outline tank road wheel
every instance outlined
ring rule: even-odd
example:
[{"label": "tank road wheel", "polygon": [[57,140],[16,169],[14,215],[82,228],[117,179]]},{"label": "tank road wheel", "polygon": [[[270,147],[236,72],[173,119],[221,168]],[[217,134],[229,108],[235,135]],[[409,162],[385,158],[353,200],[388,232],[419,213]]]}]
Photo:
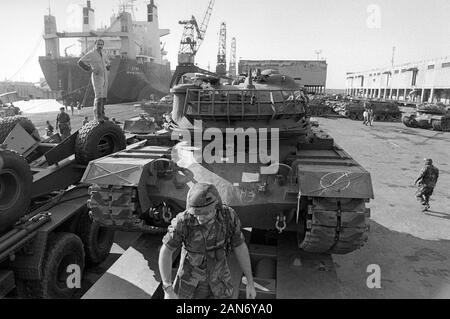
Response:
[{"label": "tank road wheel", "polygon": [[84,268],[84,261],[85,257],[82,240],[74,234],[68,233],[57,233],[50,235],[48,241],[42,268],[42,279],[38,281],[27,281],[25,282],[30,298],[49,299],[66,299],[73,298],[79,292],[78,288],[69,287],[68,283],[72,283],[69,277],[73,272],[69,266],[74,265],[78,265],[82,275]]},{"label": "tank road wheel", "polygon": [[94,121],[87,124],[80,129],[75,146],[75,155],[77,163],[84,165],[86,165],[91,161],[122,150],[126,148],[126,141],[124,133],[120,127],[110,121],[106,121],[103,123],[98,123]]},{"label": "tank road wheel", "polygon": [[20,124],[25,130],[37,140],[39,140],[40,139],[39,134],[34,125],[30,120],[25,117],[19,116],[14,116],[12,117],[8,117],[1,119],[0,120],[0,143],[3,143],[10,133],[14,128],[17,124]]},{"label": "tank road wheel", "polygon": [[408,127],[412,127],[411,122],[412,120],[410,116],[404,116],[402,119],[403,124]]},{"label": "tank road wheel", "polygon": [[300,248],[306,252],[317,253],[348,254],[362,247],[366,242],[368,237],[367,233],[369,227],[368,222],[370,215],[370,210],[365,208],[365,201],[356,199],[352,200],[331,201],[326,199],[314,199],[312,204],[308,208],[308,212],[304,227],[305,232],[302,238],[298,232],[298,243]]},{"label": "tank road wheel", "polygon": [[87,211],[82,213],[78,226],[78,233],[84,245],[85,252],[86,256],[86,263],[90,265],[95,265],[100,263],[104,261],[108,256],[111,250],[114,240],[115,231],[112,229],[101,227],[97,222],[93,221],[89,214],[89,211]]},{"label": "tank road wheel", "polygon": [[17,222],[20,218],[26,214],[30,203],[32,188],[33,177],[28,164],[24,158],[14,151],[5,150],[0,152],[0,164],[1,168],[0,175],[0,233]]},{"label": "tank road wheel", "polygon": [[443,131],[446,132],[450,132],[450,118],[446,118],[442,120],[441,121],[441,126]]},{"label": "tank road wheel", "polygon": [[443,131],[442,124],[443,123],[439,120],[434,120],[436,121],[432,121],[432,127],[434,131]]}]

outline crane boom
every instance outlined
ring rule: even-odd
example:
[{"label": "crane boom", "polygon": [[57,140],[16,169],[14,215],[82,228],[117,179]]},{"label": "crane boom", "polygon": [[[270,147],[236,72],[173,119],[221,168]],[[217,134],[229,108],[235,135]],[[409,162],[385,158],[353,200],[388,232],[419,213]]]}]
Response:
[{"label": "crane boom", "polygon": [[201,24],[199,29],[200,31],[199,36],[199,40],[197,43],[197,52],[205,37],[206,33],[210,20],[215,3],[215,0],[210,0],[208,7],[205,13]]},{"label": "crane boom", "polygon": [[197,22],[196,18],[193,15],[190,20],[179,21],[179,24],[185,25],[182,38],[180,42],[180,48],[178,54],[178,65],[172,78],[171,83],[171,87],[180,81],[183,75],[187,73],[204,72],[208,72],[201,69],[195,65],[195,57],[205,37],[215,3],[215,0],[210,0],[207,8],[200,25]]}]

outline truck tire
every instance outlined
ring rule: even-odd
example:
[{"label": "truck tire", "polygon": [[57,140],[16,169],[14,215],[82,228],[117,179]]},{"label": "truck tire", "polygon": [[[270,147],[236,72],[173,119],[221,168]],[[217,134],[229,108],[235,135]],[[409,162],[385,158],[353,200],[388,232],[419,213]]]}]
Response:
[{"label": "truck tire", "polygon": [[115,231],[101,226],[91,218],[88,211],[82,213],[78,226],[78,233],[84,245],[86,264],[91,266],[96,265],[104,261],[108,256],[114,241]]},{"label": "truck tire", "polygon": [[[56,233],[50,235],[48,240],[42,267],[42,278],[38,281],[26,281],[25,284],[27,286],[28,296],[34,299],[69,299],[74,297],[81,290],[77,288],[68,287],[68,282],[72,284],[72,280],[68,280],[71,275],[75,274],[72,269],[68,268],[71,265],[79,265],[80,275],[83,275],[85,254],[82,241],[77,235],[69,233]],[[81,277],[78,279],[81,281]]]},{"label": "truck tire", "polygon": [[92,121],[81,128],[75,143],[75,157],[78,164],[86,165],[91,161],[122,150],[126,148],[126,139],[123,130],[117,125],[110,121],[106,121],[103,123]]},{"label": "truck tire", "polygon": [[23,157],[14,151],[6,150],[1,150],[0,155],[2,166],[0,172],[0,233],[16,223],[19,219],[27,213],[31,198],[33,178],[29,165]]},{"label": "truck tire", "polygon": [[15,116],[11,117],[8,117],[0,119],[0,143],[3,143],[10,133],[18,123],[31,135],[35,135],[35,139],[38,139],[38,134],[36,129],[34,125],[28,118],[20,116]]}]

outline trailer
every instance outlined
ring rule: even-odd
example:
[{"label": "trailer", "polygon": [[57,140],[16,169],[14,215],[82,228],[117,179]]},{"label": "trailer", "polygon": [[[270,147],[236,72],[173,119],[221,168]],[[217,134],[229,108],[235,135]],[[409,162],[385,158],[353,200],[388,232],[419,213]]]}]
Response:
[{"label": "trailer", "polygon": [[89,123],[61,143],[54,143],[60,139],[57,135],[43,141],[30,121],[23,117],[5,118],[0,121],[0,160],[0,299],[14,291],[19,298],[72,298],[79,295],[81,278],[85,266],[99,264],[108,257],[114,238],[114,230],[101,227],[91,219],[87,202],[89,198],[89,185],[80,183],[88,162],[126,148],[127,141],[134,140],[132,135],[125,136],[121,128],[111,122],[101,124],[94,122]]}]

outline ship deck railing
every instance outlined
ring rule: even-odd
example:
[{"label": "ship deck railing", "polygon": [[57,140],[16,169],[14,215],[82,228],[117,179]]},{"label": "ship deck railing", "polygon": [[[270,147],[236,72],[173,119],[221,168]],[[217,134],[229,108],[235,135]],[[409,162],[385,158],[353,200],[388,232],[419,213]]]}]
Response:
[{"label": "ship deck railing", "polygon": [[227,120],[229,124],[233,121],[240,120],[269,120],[271,121],[280,119],[289,118],[305,113],[304,101],[301,95],[295,90],[234,90],[224,89],[220,90],[188,89],[186,99],[183,110],[187,117],[194,120],[197,119],[219,121]]}]

